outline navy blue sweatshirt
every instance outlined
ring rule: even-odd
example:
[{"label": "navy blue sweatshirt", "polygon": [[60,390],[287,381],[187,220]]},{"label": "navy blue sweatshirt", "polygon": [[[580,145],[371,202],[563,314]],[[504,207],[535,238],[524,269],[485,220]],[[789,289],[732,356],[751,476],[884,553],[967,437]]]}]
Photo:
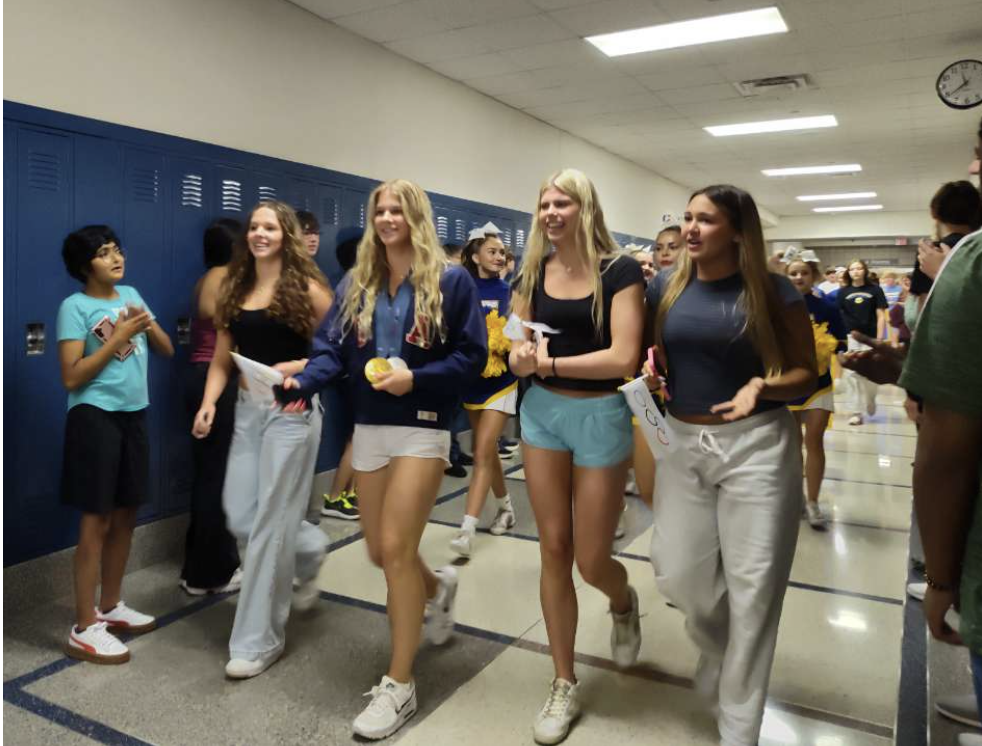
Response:
[{"label": "navy blue sweatshirt", "polygon": [[[401,397],[373,389],[364,372],[365,362],[377,356],[375,336],[359,344],[357,329],[344,334],[341,328],[341,303],[350,282],[350,272],[337,288],[336,301],[314,337],[312,354],[303,372],[296,377],[304,395],[312,395],[346,374],[350,376],[356,424],[408,426],[447,430],[456,413],[461,394],[483,371],[487,358],[487,331],[477,289],[471,275],[460,266],[450,266],[443,274],[440,283],[444,324],[444,339],[435,333],[430,341],[418,332],[413,313],[407,314],[400,356],[413,373],[413,390]],[[413,292],[409,307],[413,310],[415,298]]]}]

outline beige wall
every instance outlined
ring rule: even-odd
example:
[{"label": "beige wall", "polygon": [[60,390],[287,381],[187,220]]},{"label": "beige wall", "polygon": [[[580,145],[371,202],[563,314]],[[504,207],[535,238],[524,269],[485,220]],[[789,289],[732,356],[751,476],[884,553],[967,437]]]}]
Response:
[{"label": "beige wall", "polygon": [[929,235],[935,228],[926,208],[924,211],[908,212],[893,212],[825,214],[797,217],[783,217],[778,225],[765,229],[765,237],[768,241],[852,237],[915,236]]},{"label": "beige wall", "polygon": [[582,168],[596,183],[612,229],[653,237],[660,214],[682,210],[689,191],[644,169],[512,109],[332,25],[283,0],[9,0],[4,5],[4,95],[6,99],[380,179],[407,177],[434,191],[526,211],[532,210],[540,181],[563,165]]}]

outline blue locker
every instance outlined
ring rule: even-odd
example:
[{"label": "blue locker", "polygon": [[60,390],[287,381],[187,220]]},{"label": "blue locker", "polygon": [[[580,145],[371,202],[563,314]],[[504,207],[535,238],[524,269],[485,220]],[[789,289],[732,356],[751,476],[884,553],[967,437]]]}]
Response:
[{"label": "blue locker", "polygon": [[369,190],[360,189],[349,187],[345,187],[343,191],[341,211],[341,226],[357,226],[363,228],[366,226],[366,217],[367,201],[369,194]]},{"label": "blue locker", "polygon": [[228,217],[245,221],[249,212],[257,200],[255,198],[258,193],[253,176],[242,167],[220,163],[215,165],[215,181],[213,192],[215,196],[214,217]]},{"label": "blue locker", "polygon": [[321,247],[317,258],[318,264],[335,287],[342,277],[342,271],[336,257],[336,239],[338,231],[341,226],[341,216],[343,193],[342,188],[336,185],[319,182],[316,186],[315,208],[313,212],[317,215],[321,226]]},{"label": "blue locker", "polygon": [[[14,296],[13,330],[5,323],[7,335],[14,338],[13,375],[7,382],[6,407],[14,424],[4,441],[4,460],[8,467],[4,538],[6,551],[17,558],[29,558],[50,551],[51,544],[64,546],[75,542],[77,535],[77,517],[59,506],[61,456],[67,395],[61,384],[56,327],[57,310],[62,299],[79,289],[78,283],[66,274],[60,254],[62,240],[74,227],[72,217],[72,141],[68,134],[23,126],[18,129],[16,141],[16,184],[9,195],[16,203],[5,219],[17,226],[15,239],[4,246],[6,267],[12,255],[14,270],[4,276],[8,278],[5,290]],[[27,323],[43,323],[46,337],[44,354],[27,355],[25,332]]]}]

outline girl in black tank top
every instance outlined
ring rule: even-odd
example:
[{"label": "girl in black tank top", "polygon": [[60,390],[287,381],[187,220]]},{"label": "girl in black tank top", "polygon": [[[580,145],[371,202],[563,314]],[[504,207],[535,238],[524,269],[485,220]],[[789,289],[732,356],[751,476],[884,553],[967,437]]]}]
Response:
[{"label": "girl in black tank top", "polygon": [[[248,392],[242,375],[235,413],[235,430],[228,458],[223,497],[229,528],[241,544],[246,543],[241,590],[229,647],[231,656],[225,672],[231,679],[257,676],[282,655],[295,575],[303,582],[296,601],[311,603],[318,593],[314,583],[328,543],[320,528],[305,521],[320,436],[320,411],[317,402],[306,412],[288,413]],[[195,437],[206,437],[212,428],[216,402],[227,384],[232,368],[231,351],[280,371],[285,377],[302,371],[313,333],[333,300],[326,280],[308,256],[295,212],[282,202],[264,202],[254,207],[221,289],[216,318],[217,340],[200,409],[196,415],[193,430]]]},{"label": "girl in black tank top", "polygon": [[559,330],[538,343],[513,344],[510,361],[512,371],[520,376],[536,376],[520,408],[528,490],[540,535],[542,604],[555,670],[550,696],[534,725],[535,741],[554,744],[565,737],[579,709],[573,662],[578,607],[571,573],[574,558],[584,579],[608,596],[613,617],[612,657],[619,666],[630,666],[636,660],[640,645],[638,598],[621,563],[611,558],[615,529],[622,509],[627,469],[633,445],[629,410],[617,387],[637,370],[642,328],[643,273],[637,261],[621,252],[607,230],[595,189],[583,173],[569,168],[550,178],[540,190],[537,208],[512,304],[519,316]]}]

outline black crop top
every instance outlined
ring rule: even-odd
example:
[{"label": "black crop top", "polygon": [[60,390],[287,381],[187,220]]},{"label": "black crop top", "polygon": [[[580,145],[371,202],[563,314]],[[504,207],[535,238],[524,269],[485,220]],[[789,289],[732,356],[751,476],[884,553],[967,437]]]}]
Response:
[{"label": "black crop top", "polygon": [[311,341],[299,334],[281,321],[270,317],[265,309],[249,310],[241,309],[238,315],[229,323],[229,330],[239,354],[266,365],[271,366],[277,363],[301,359],[309,356]]},{"label": "black crop top", "polygon": [[[556,358],[571,357],[609,348],[612,344],[610,321],[613,295],[634,284],[644,285],[644,277],[639,263],[629,256],[623,255],[613,259],[601,260],[601,289],[603,297],[603,328],[601,337],[597,335],[593,317],[593,295],[579,299],[556,299],[549,296],[544,289],[545,261],[542,266],[532,302],[532,319],[560,330],[559,334],[549,335],[549,353]],[[624,382],[623,378],[596,380],[548,376],[542,380],[547,385],[563,389],[590,391],[616,391]]]}]

